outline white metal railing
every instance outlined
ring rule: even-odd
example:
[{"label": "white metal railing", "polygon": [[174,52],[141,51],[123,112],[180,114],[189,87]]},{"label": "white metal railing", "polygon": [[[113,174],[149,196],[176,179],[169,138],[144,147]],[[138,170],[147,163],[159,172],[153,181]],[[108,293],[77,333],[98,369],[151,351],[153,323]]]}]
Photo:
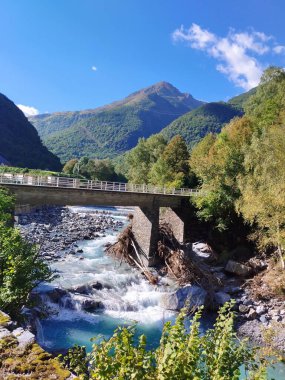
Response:
[{"label": "white metal railing", "polygon": [[0,184],[23,185],[50,187],[96,190],[108,191],[125,192],[139,193],[162,194],[168,195],[191,196],[199,195],[200,191],[195,189],[181,188],[179,189],[162,187],[151,185],[126,183],[90,180],[85,180],[76,178],[72,178],[49,176],[36,176],[25,174],[2,173],[0,176]]}]

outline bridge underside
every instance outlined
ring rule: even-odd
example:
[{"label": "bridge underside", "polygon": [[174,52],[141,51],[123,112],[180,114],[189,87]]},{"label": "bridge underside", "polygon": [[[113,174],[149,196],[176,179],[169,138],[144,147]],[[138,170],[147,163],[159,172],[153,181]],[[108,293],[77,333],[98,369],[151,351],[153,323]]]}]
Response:
[{"label": "bridge underside", "polygon": [[189,204],[189,198],[180,196],[159,194],[140,193],[109,191],[98,191],[83,189],[39,187],[9,185],[5,185],[15,194],[16,200],[16,207],[21,208],[21,205],[28,205],[32,207],[44,205],[58,205],[63,206],[67,205],[98,206],[128,206],[135,207],[134,217],[132,223],[132,230],[135,238],[142,252],[142,258],[147,266],[151,266],[155,264],[155,255],[159,234],[159,227],[160,207],[166,208],[162,214],[163,220],[167,222],[171,225],[174,235],[179,242],[184,242],[187,237],[187,222],[190,211]]}]

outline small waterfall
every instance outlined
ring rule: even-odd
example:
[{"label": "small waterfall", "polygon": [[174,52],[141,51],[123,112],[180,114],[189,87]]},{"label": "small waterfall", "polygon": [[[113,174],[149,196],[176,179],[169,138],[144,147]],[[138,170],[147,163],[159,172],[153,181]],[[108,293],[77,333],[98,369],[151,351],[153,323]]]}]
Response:
[{"label": "small waterfall", "polygon": [[45,288],[39,290],[43,304],[53,312],[48,319],[37,322],[38,336],[38,341],[46,347],[52,347],[56,349],[70,346],[75,343],[88,345],[89,339],[98,333],[109,337],[117,326],[138,321],[142,329],[154,328],[159,337],[164,320],[174,319],[175,313],[165,310],[160,306],[163,295],[173,290],[173,285],[163,280],[159,286],[150,285],[147,280],[143,278],[140,272],[124,263],[120,263],[104,253],[104,247],[106,243],[115,241],[117,232],[112,231],[109,235],[92,240],[77,242],[78,248],[83,251],[80,258],[73,254],[63,260],[52,263],[52,268],[59,272],[61,276]]},{"label": "small waterfall", "polygon": [[36,333],[36,337],[37,341],[39,344],[44,346],[45,344],[44,334],[42,326],[40,321],[39,318],[36,318],[35,321]]}]

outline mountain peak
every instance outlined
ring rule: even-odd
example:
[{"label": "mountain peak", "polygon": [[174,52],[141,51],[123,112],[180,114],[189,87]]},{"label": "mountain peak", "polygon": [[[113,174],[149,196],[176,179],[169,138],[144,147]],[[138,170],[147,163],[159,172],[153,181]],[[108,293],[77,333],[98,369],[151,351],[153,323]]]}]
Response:
[{"label": "mountain peak", "polygon": [[164,81],[160,81],[150,86],[144,88],[129,95],[129,97],[131,97],[139,95],[150,95],[169,96],[181,96],[186,95],[181,93],[178,89],[168,82]]}]

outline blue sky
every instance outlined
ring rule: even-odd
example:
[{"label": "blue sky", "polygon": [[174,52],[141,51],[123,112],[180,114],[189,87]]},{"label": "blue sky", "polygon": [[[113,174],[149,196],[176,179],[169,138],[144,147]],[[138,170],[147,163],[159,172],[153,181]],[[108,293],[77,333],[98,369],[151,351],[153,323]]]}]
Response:
[{"label": "blue sky", "polygon": [[208,101],[228,99],[256,85],[263,69],[270,64],[285,67],[285,39],[284,24],[285,4],[282,0],[94,0],[0,0],[0,90],[17,104],[32,107],[28,112],[49,112],[93,108],[121,98],[137,90],[162,80],[168,81],[184,92],[189,92],[196,98]]}]

